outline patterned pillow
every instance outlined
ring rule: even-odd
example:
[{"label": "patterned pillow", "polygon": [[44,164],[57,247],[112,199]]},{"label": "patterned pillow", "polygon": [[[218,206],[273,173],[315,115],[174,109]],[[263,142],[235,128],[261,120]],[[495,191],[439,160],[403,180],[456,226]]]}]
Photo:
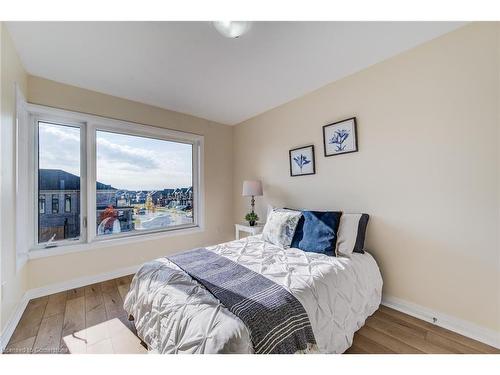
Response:
[{"label": "patterned pillow", "polygon": [[299,211],[292,211],[288,210],[274,209],[268,217],[262,233],[262,238],[263,240],[284,248],[289,248],[293,239],[294,233],[302,213]]}]

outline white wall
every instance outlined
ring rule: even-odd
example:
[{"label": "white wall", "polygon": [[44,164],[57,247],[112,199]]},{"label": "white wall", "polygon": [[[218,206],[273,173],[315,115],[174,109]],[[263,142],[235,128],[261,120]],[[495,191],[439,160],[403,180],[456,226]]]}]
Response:
[{"label": "white wall", "polygon": [[15,168],[15,127],[16,105],[15,84],[17,83],[24,95],[27,91],[27,75],[20,61],[9,34],[4,25],[0,21],[1,39],[1,135],[1,165],[0,188],[1,195],[0,212],[0,222],[1,234],[0,238],[1,252],[1,281],[3,285],[1,300],[1,321],[0,325],[2,333],[27,287],[27,279],[26,266],[16,271],[15,236],[15,183],[16,179]]},{"label": "white wall", "polygon": [[[240,196],[243,179],[263,179],[265,196],[257,198],[258,213],[265,217],[266,203],[312,209],[332,209],[367,213],[371,215],[366,244],[379,263],[384,279],[384,295],[394,297],[500,332],[499,168],[499,26],[494,23],[475,23],[443,36],[237,125],[234,132],[234,220],[241,220],[248,209],[248,200]],[[359,152],[327,158],[323,156],[322,125],[353,116],[358,120]],[[316,150],[316,175],[291,178],[289,174],[288,150],[295,147],[314,143]]]}]

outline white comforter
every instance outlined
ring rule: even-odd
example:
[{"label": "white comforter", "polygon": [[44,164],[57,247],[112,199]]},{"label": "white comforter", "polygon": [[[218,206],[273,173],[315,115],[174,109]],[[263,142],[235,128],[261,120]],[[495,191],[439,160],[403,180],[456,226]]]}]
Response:
[{"label": "white comforter", "polygon": [[[308,314],[320,353],[341,353],[351,346],[354,333],[363,325],[367,317],[375,312],[381,301],[382,279],[377,264],[370,254],[353,254],[349,257],[332,257],[291,248],[285,250],[262,240],[259,235],[206,248],[241,264],[283,286],[299,300]],[[138,334],[153,352],[168,353],[253,353],[249,332],[242,321],[228,310],[201,285],[164,257],[143,265],[135,276],[124,304],[126,311],[134,317]],[[162,272],[165,266],[178,270],[173,277],[167,278]]]}]

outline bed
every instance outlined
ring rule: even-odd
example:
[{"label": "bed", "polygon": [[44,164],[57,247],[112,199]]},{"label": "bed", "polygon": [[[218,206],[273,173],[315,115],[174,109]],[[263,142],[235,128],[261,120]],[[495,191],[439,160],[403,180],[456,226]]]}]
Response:
[{"label": "bed", "polygon": [[[295,248],[284,249],[263,240],[261,234],[205,248],[207,250],[256,272],[284,288],[300,302],[307,313],[317,345],[306,352],[333,353],[342,353],[351,346],[354,333],[362,326],[367,318],[377,310],[381,301],[382,279],[377,263],[368,252],[337,257],[303,251]],[[133,320],[139,336],[153,353],[254,353],[251,335],[246,325],[211,294],[207,289],[167,258],[160,258],[143,265],[134,277],[123,306]]]}]

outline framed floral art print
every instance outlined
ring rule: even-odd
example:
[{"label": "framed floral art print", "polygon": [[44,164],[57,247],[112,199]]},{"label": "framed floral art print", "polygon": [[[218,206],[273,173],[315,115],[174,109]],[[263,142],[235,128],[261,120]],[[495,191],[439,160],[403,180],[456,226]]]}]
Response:
[{"label": "framed floral art print", "polygon": [[310,175],[315,174],[315,165],[314,146],[310,145],[290,150],[289,152],[290,164],[290,175],[293,177],[297,176]]},{"label": "framed floral art print", "polygon": [[354,152],[358,152],[356,121],[357,118],[353,117],[348,119],[323,126],[324,156],[330,156]]}]

